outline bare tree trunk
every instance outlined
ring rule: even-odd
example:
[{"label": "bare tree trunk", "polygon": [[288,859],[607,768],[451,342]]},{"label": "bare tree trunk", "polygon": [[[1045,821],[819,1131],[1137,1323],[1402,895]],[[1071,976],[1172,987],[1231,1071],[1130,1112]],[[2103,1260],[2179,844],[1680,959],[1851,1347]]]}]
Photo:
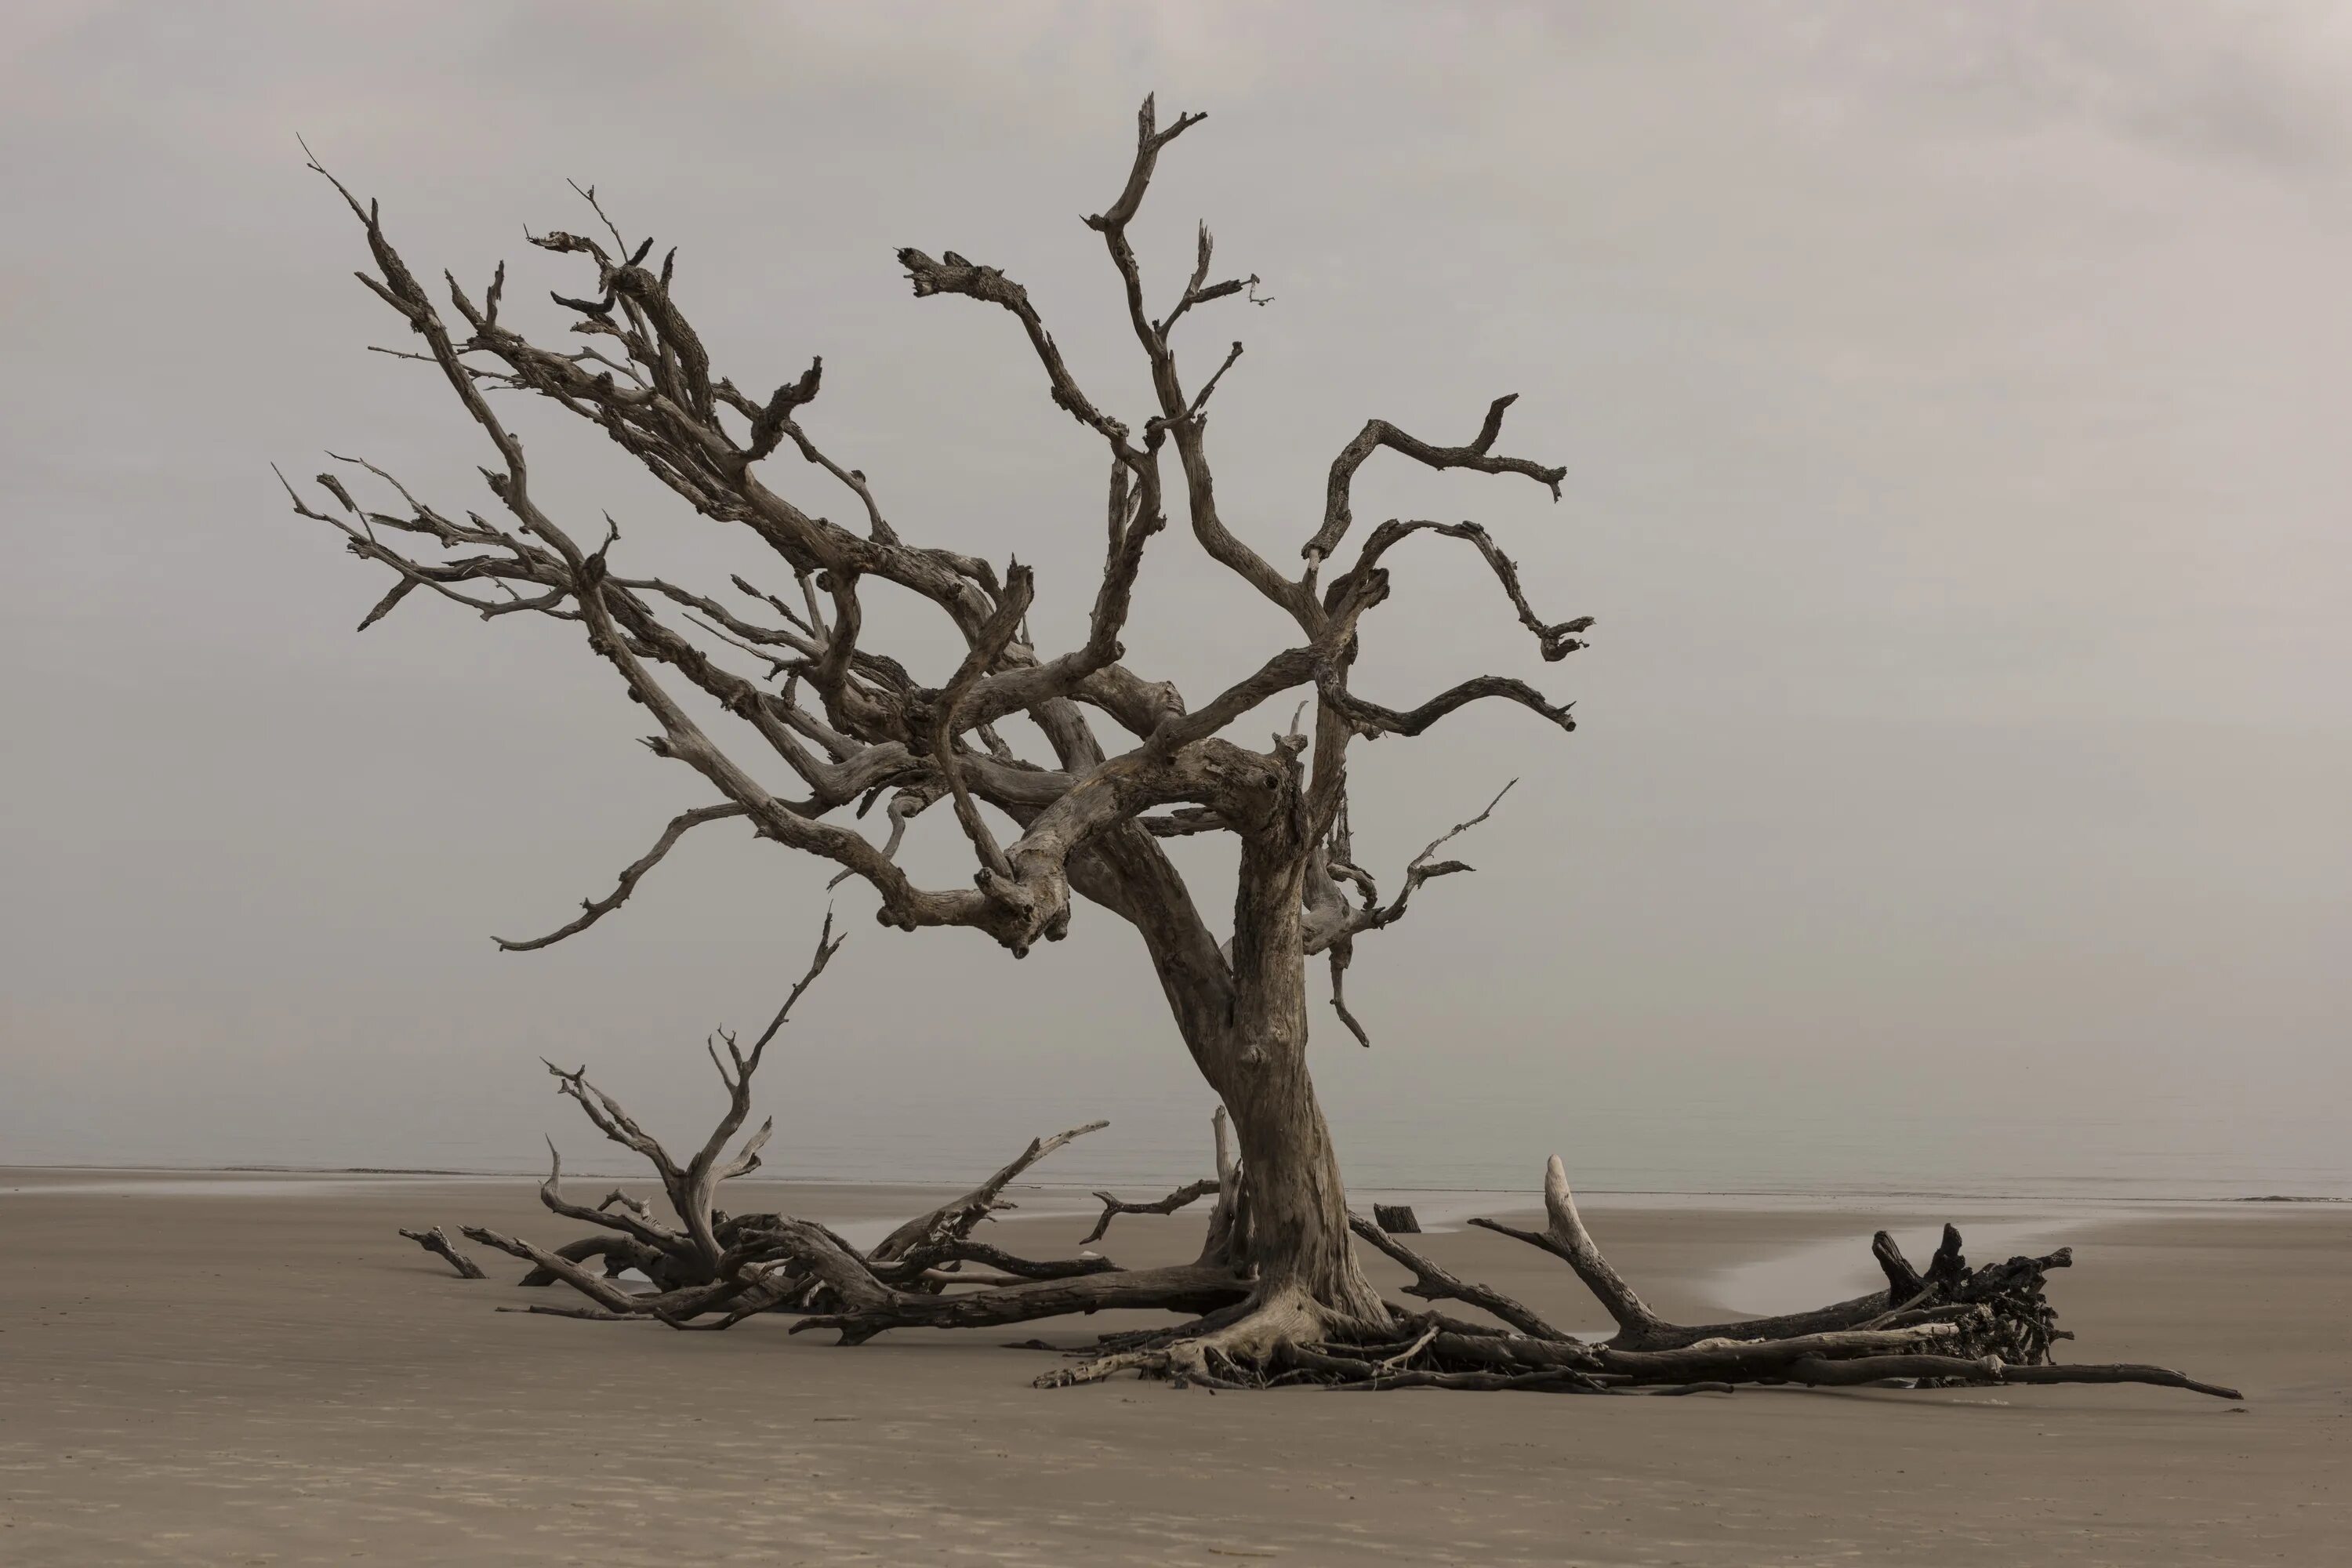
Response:
[{"label": "bare tree trunk", "polygon": [[1356,1264],[1337,1151],[1317,1098],[1306,1058],[1308,1035],[1301,889],[1307,861],[1304,849],[1279,833],[1245,839],[1229,962],[1234,987],[1231,1024],[1194,1054],[1234,1119],[1249,1206],[1250,1236],[1246,1258],[1258,1279],[1257,1300],[1269,1303],[1294,1293],[1314,1307],[1378,1323],[1388,1318],[1381,1299]]},{"label": "bare tree trunk", "polygon": [[1378,1294],[1356,1265],[1338,1156],[1305,1061],[1303,1048],[1265,1051],[1219,1087],[1236,1127],[1246,1184],[1251,1227],[1247,1257],[1257,1276],[1262,1300],[1292,1289],[1318,1306],[1376,1322],[1388,1316]]},{"label": "bare tree trunk", "polygon": [[[1306,1061],[1308,1025],[1301,892],[1307,852],[1281,832],[1245,838],[1232,943],[1224,955],[1200,920],[1179,874],[1154,840],[1132,825],[1101,838],[1072,864],[1074,888],[1132,921],[1145,941],[1179,1031],[1199,1068],[1230,1112],[1241,1152],[1241,1184],[1247,1213],[1246,1238],[1235,1261],[1255,1276],[1260,1302],[1292,1293],[1320,1308],[1378,1322],[1389,1314],[1356,1263],[1338,1155]],[[1288,819],[1294,782],[1277,812]]]}]

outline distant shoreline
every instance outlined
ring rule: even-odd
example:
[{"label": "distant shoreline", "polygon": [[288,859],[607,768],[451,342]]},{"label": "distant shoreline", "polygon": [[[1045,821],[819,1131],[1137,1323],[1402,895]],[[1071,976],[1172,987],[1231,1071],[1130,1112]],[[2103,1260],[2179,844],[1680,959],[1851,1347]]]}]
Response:
[{"label": "distant shoreline", "polygon": [[[1817,1187],[1681,1188],[1593,1186],[1579,1185],[1579,1196],[1592,1199],[1701,1200],[1817,1204],[1971,1204],[2155,1206],[2179,1205],[2352,1205],[2352,1195],[2315,1194],[2222,1194],[2191,1192],[2129,1194],[2074,1191],[1995,1193],[1968,1189]],[[226,1177],[415,1182],[540,1182],[542,1171],[385,1166],[334,1167],[259,1164],[202,1165],[71,1163],[0,1164],[0,1195],[36,1190],[4,1185],[9,1177],[51,1175],[163,1181]],[[918,1181],[762,1173],[744,1180],[753,1185],[861,1188],[925,1191],[969,1184],[956,1180]],[[1356,1190],[1369,1196],[1495,1196],[1533,1203],[1532,1188],[1432,1185],[1406,1187],[1368,1184]],[[1022,1189],[1088,1193],[1101,1186],[1148,1188],[1154,1179],[1023,1181]],[[568,1173],[583,1180],[644,1180],[643,1171],[583,1164]]]}]

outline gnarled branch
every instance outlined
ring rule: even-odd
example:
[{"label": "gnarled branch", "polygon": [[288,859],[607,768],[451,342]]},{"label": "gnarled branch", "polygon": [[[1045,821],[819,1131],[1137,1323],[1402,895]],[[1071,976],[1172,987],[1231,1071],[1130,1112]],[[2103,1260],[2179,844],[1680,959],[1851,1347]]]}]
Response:
[{"label": "gnarled branch", "polygon": [[1462,468],[1487,474],[1517,474],[1543,483],[1558,501],[1566,472],[1565,467],[1548,467],[1528,459],[1494,456],[1492,449],[1499,436],[1504,415],[1517,399],[1517,393],[1498,397],[1491,404],[1478,434],[1468,446],[1442,448],[1419,440],[1385,420],[1373,418],[1339,451],[1328,472],[1323,522],[1300,552],[1311,562],[1328,559],[1352,523],[1351,488],[1355,473],[1377,449],[1386,447],[1434,469]]},{"label": "gnarled branch", "polygon": [[613,892],[601,900],[583,900],[582,915],[555,931],[538,938],[518,941],[494,937],[493,941],[503,952],[527,952],[547,947],[586,929],[625,902],[640,881],[691,828],[709,822],[742,817],[748,814],[744,806],[730,803],[689,810],[672,819],[651,849],[622,871]]}]

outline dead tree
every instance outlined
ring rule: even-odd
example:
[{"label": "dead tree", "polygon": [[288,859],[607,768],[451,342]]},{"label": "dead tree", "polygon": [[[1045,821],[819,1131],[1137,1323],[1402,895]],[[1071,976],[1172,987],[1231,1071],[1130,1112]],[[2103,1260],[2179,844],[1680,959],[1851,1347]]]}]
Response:
[{"label": "dead tree", "polygon": [[[1160,124],[1147,99],[1126,177],[1110,205],[1088,220],[1121,281],[1155,405],[1137,422],[1113,416],[1081,387],[1025,288],[995,267],[908,247],[898,255],[918,298],[960,296],[1006,313],[1108,477],[1088,633],[1078,647],[1036,648],[1025,634],[1037,574],[903,538],[862,469],[828,453],[803,421],[822,383],[820,363],[759,397],[721,374],[679,297],[676,251],[649,265],[654,242],[553,232],[531,242],[593,268],[593,287],[554,300],[574,314],[577,347],[544,348],[510,323],[502,267],[478,299],[448,278],[442,306],[394,247],[376,206],[335,185],[362,226],[373,266],[359,277],[414,335],[403,356],[431,365],[488,440],[493,513],[441,510],[362,462],[396,504],[366,505],[332,472],[293,503],[394,578],[366,624],[425,590],[489,618],[525,613],[571,622],[658,726],[647,745],[701,776],[713,799],[672,821],[609,892],[528,949],[576,933],[618,907],[680,836],[718,820],[746,820],[760,838],[819,858],[872,887],[886,926],[973,926],[1016,955],[1065,934],[1078,898],[1131,924],[1150,952],[1185,1046],[1232,1118],[1248,1186],[1244,1270],[1269,1336],[1312,1334],[1325,1312],[1357,1321],[1384,1310],[1353,1260],[1339,1163],[1307,1071],[1307,959],[1325,956],[1344,1022],[1339,984],[1357,940],[1396,922],[1423,882],[1468,868],[1419,857],[1389,900],[1353,859],[1347,819],[1349,751],[1361,738],[1418,735],[1475,700],[1508,702],[1566,731],[1570,712],[1517,679],[1485,675],[1401,709],[1356,692],[1350,671],[1403,546],[1446,540],[1476,551],[1546,659],[1574,652],[1591,619],[1544,620],[1531,607],[1512,562],[1478,524],[1399,520],[1356,530],[1353,485],[1365,462],[1382,449],[1433,468],[1528,479],[1558,496],[1565,470],[1497,450],[1509,396],[1496,399],[1467,443],[1436,445],[1374,418],[1337,455],[1295,571],[1282,569],[1227,527],[1215,491],[1208,432],[1211,397],[1242,352],[1235,342],[1204,379],[1180,370],[1179,327],[1258,295],[1250,278],[1215,279],[1205,226],[1182,286],[1155,312],[1129,234],[1161,153],[1202,117]],[[542,503],[520,439],[490,403],[494,391],[536,395],[602,431],[704,518],[746,531],[793,580],[781,594],[738,577],[730,594],[633,574],[610,519],[567,524]],[[1239,584],[1277,609],[1293,632],[1244,679],[1201,701],[1125,667],[1121,639],[1145,554],[1175,516]],[[967,653],[943,687],[864,639],[866,595],[879,586],[923,599],[953,627]],[[1240,889],[1230,941],[1220,940],[1157,837],[1195,832],[1230,836],[1238,849]],[[977,868],[970,887],[919,887],[892,858],[908,822],[946,800]],[[864,525],[846,528],[784,493],[779,454],[855,497]],[[1302,691],[1313,698],[1313,719],[1253,748],[1226,732],[1269,700]],[[1000,725],[1020,714],[1032,720],[1051,758],[1023,757]],[[888,797],[883,843],[840,819]],[[790,799],[760,783],[761,766],[780,760],[807,793]],[[721,712],[706,723],[681,695],[691,691]],[[1197,1298],[1191,1282],[1171,1282],[1169,1305]]]},{"label": "dead tree", "polygon": [[[1591,618],[1538,616],[1509,556],[1478,523],[1394,519],[1358,530],[1355,482],[1382,450],[1430,468],[1531,480],[1558,500],[1566,470],[1498,449],[1511,395],[1495,399],[1467,442],[1442,446],[1374,417],[1338,452],[1289,569],[1233,531],[1220,508],[1208,432],[1211,399],[1243,352],[1234,341],[1203,378],[1180,367],[1179,329],[1218,306],[1264,302],[1254,277],[1216,278],[1205,224],[1185,278],[1157,310],[1129,235],[1162,153],[1202,117],[1160,124],[1147,98],[1123,183],[1088,226],[1104,243],[1152,392],[1139,422],[1113,415],[1081,386],[1027,289],[998,267],[909,247],[897,253],[918,300],[956,295],[1005,314],[1108,477],[1087,634],[1076,647],[1041,649],[1027,631],[1038,573],[902,535],[864,469],[830,453],[805,421],[821,385],[822,362],[758,396],[724,376],[681,300],[676,251],[628,240],[586,189],[602,234],[529,237],[592,276],[590,287],[551,296],[572,316],[571,347],[535,342],[507,315],[503,264],[478,299],[445,273],[446,310],[394,247],[376,206],[332,183],[362,226],[373,266],[358,276],[412,336],[396,356],[429,365],[488,443],[488,512],[436,508],[370,463],[350,463],[389,498],[368,505],[333,471],[292,504],[392,577],[362,629],[415,597],[569,623],[655,721],[647,747],[697,774],[709,791],[575,918],[511,951],[563,941],[617,910],[684,834],[726,820],[866,884],[887,927],[973,927],[1017,956],[1064,935],[1081,900],[1129,924],[1146,947],[1186,1049],[1230,1116],[1237,1147],[1220,1174],[1210,1248],[1192,1266],[1035,1278],[971,1291],[932,1288],[993,1196],[925,1218],[871,1258],[798,1219],[727,1232],[709,1199],[756,1151],[719,1163],[761,1047],[718,1059],[731,1110],[702,1153],[678,1165],[581,1073],[554,1070],[593,1121],[655,1164],[678,1223],[625,1202],[571,1205],[551,1173],[548,1205],[605,1232],[562,1256],[478,1232],[618,1316],[656,1311],[583,1264],[646,1263],[666,1321],[801,1302],[850,1340],[915,1323],[982,1326],[1122,1306],[1204,1314],[1160,1343],[1125,1347],[1075,1379],[1129,1366],[1213,1382],[1299,1376],[1581,1387],[1639,1375],[1717,1382],[1769,1362],[1776,1374],[1854,1353],[1923,1355],[1958,1335],[1946,1321],[1794,1336],[1764,1352],[1586,1347],[1550,1338],[1475,1336],[1392,1310],[1358,1267],[1338,1157],[1308,1073],[1307,960],[1327,961],[1335,1016],[1368,1044],[1341,989],[1357,942],[1401,921],[1423,883],[1470,868],[1438,853],[1495,806],[1444,834],[1407,864],[1391,899],[1356,860],[1349,819],[1350,752],[1359,740],[1420,735],[1474,701],[1504,701],[1565,732],[1572,713],[1517,678],[1485,674],[1401,708],[1357,691],[1353,671],[1397,559],[1440,541],[1475,551],[1546,661],[1580,650]],[[624,561],[618,523],[555,516],[492,393],[541,399],[607,437],[703,519],[735,530],[772,561],[777,580],[691,586]],[[1148,550],[1172,521],[1286,627],[1253,672],[1202,700],[1127,667],[1121,641]],[[892,590],[923,602],[952,629],[962,657],[935,688],[868,637],[868,594]],[[1233,840],[1239,882],[1230,935],[1221,940],[1159,839],[1197,833]],[[895,858],[908,824],[944,800],[973,857],[970,886],[922,887]],[[1268,701],[1304,694],[1298,713],[1263,747],[1233,732]],[[838,485],[855,500],[859,526],[830,521],[795,484]],[[1051,755],[1024,756],[1006,721],[1025,716]],[[760,779],[780,766],[804,794],[775,794]],[[855,824],[887,798],[880,842]]]}]

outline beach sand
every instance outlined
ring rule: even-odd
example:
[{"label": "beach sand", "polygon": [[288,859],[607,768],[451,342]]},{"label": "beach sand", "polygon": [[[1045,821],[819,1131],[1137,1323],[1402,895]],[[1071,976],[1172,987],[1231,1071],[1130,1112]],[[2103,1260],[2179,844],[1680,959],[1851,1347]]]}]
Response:
[{"label": "beach sand", "polygon": [[[2076,1268],[2053,1279],[2074,1359],[2158,1362],[2243,1389],[2243,1405],[2152,1388],[2055,1387],[1927,1392],[1754,1390],[1677,1399],[1291,1390],[1243,1395],[1126,1383],[1048,1393],[1028,1384],[1054,1358],[1002,1345],[1034,1334],[1067,1345],[1117,1323],[1108,1316],[962,1335],[905,1331],[849,1350],[761,1319],[716,1335],[495,1312],[492,1306],[566,1298],[512,1286],[521,1266],[474,1247],[493,1278],[470,1284],[394,1234],[395,1226],[482,1223],[553,1242],[572,1237],[523,1180],[373,1183],[316,1178],[173,1179],[159,1190],[123,1173],[0,1172],[0,1563],[933,1563],[1048,1564],[1654,1563],[2336,1563],[2352,1552],[2352,1213],[2333,1205],[2042,1214],[2075,1246]],[[1770,1209],[1591,1199],[1586,1215],[1615,1263],[1668,1315],[1697,1320],[1758,1305],[1713,1299],[1769,1279],[1768,1264],[1847,1237],[1862,1279],[1871,1229],[1943,1217],[1908,1205]],[[1579,1326],[1595,1316],[1562,1265],[1503,1237],[1464,1230],[1423,1237],[1432,1255]],[[898,1217],[944,1195],[908,1188],[765,1186],[735,1202],[850,1223]],[[1189,1255],[1198,1220],[1122,1217],[1101,1249],[1139,1266]],[[991,1238],[1020,1251],[1066,1253],[1087,1225],[1067,1214],[1001,1222]],[[1030,1191],[1024,1214],[1085,1205],[1083,1193]]]}]

